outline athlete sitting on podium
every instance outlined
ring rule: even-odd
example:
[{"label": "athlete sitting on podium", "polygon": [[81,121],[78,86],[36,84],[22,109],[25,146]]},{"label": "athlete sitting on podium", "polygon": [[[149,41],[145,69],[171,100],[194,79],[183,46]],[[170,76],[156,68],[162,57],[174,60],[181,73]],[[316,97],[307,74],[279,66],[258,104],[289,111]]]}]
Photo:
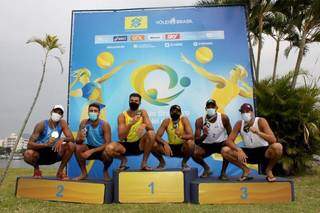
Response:
[{"label": "athlete sitting on podium", "polygon": [[[267,176],[266,177],[267,181],[272,182],[276,181],[276,178],[273,176],[272,169],[277,162],[281,158],[282,152],[282,145],[278,143],[266,119],[259,117],[255,117],[253,112],[253,108],[250,104],[246,103],[241,106],[239,110],[241,113],[242,120],[239,120],[235,125],[226,142],[227,146],[223,148],[222,155],[229,161],[242,169],[243,173],[239,181],[244,181],[253,178],[249,176],[250,170],[246,165],[246,163],[268,163],[265,171]],[[235,145],[234,142],[239,132],[241,136],[245,147],[240,148]]]},{"label": "athlete sitting on podium", "polygon": [[[34,167],[34,178],[42,178],[42,173],[38,165],[49,165],[61,161],[60,165],[57,172],[56,177],[61,180],[65,180],[69,179],[67,175],[63,171],[66,165],[73,153],[75,149],[74,143],[72,143],[74,139],[66,121],[62,119],[64,111],[62,105],[55,105],[52,110],[50,114],[50,119],[42,121],[37,124],[36,125],[27,145],[27,149],[24,153],[24,161]],[[65,137],[61,137],[62,133],[63,133]]]},{"label": "athlete sitting on podium", "polygon": [[118,117],[118,133],[120,142],[114,143],[114,142],[106,146],[106,151],[110,157],[115,157],[121,160],[119,171],[122,171],[128,168],[127,166],[127,158],[124,156],[131,155],[139,155],[143,152],[143,158],[141,164],[141,170],[153,170],[147,166],[147,161],[154,143],[155,143],[155,133],[147,112],[143,109],[139,109],[141,102],[141,96],[137,93],[132,93],[129,97],[129,103],[130,109],[121,113]]},{"label": "athlete sitting on podium", "polygon": [[[189,168],[187,164],[188,159],[190,158],[193,151],[194,145],[192,129],[189,121],[187,117],[181,115],[181,108],[177,105],[173,105],[170,109],[170,117],[163,120],[158,130],[156,135],[156,139],[157,143],[155,143],[152,152],[155,157],[159,160],[159,164],[157,169],[162,169],[165,167],[165,163],[164,159],[162,155],[166,155],[174,157],[183,157],[181,165],[182,169],[187,169]],[[168,138],[168,142],[162,138],[164,132],[167,132]]]},{"label": "athlete sitting on podium", "polygon": [[105,151],[105,145],[111,143],[111,129],[109,123],[100,119],[99,116],[100,116],[101,104],[97,103],[91,103],[88,107],[88,115],[89,119],[85,119],[81,121],[78,132],[76,142],[76,157],[81,170],[81,175],[74,180],[78,180],[87,179],[86,160],[91,160],[93,159],[102,161],[104,165],[104,179],[109,180],[110,178],[107,170],[112,162],[112,158],[108,157]]},{"label": "athlete sitting on podium", "polygon": [[[226,140],[232,129],[228,116],[224,114],[217,112],[218,107],[214,99],[209,99],[206,103],[206,113],[204,117],[200,117],[196,120],[195,125],[195,137],[196,145],[194,150],[193,157],[194,161],[200,164],[204,169],[204,171],[201,177],[207,177],[211,174],[210,167],[203,159],[215,153],[221,153],[221,150],[225,145]],[[221,173],[219,179],[223,180],[227,180],[226,170],[229,162],[223,159]]]}]

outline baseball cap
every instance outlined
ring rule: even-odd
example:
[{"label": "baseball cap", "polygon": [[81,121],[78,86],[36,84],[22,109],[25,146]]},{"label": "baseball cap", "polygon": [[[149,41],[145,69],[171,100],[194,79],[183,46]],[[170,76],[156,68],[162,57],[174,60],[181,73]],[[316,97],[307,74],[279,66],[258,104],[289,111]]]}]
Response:
[{"label": "baseball cap", "polygon": [[210,104],[214,104],[212,105],[216,106],[216,101],[213,99],[209,99],[208,101],[207,99],[206,106],[206,107]]},{"label": "baseball cap", "polygon": [[248,103],[243,103],[245,104],[242,104],[239,110],[241,112],[253,111],[253,109],[252,105]]},{"label": "baseball cap", "polygon": [[53,106],[53,110],[56,109],[61,109],[64,114],[64,109],[62,105],[58,104]]},{"label": "baseball cap", "polygon": [[173,105],[170,107],[170,111],[175,110],[177,110],[181,112],[181,107],[178,105]]}]

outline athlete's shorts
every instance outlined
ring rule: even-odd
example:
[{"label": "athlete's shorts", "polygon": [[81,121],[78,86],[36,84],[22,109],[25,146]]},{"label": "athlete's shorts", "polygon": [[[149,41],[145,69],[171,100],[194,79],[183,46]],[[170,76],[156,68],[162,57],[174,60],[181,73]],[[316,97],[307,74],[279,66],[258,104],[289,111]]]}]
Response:
[{"label": "athlete's shorts", "polygon": [[143,153],[143,150],[140,150],[140,147],[139,147],[141,139],[137,140],[139,141],[131,142],[117,142],[120,144],[126,149],[126,151],[124,155],[128,156],[133,155],[139,155]]},{"label": "athlete's shorts", "polygon": [[256,164],[263,163],[263,164],[267,162],[268,160],[265,156],[265,154],[269,146],[262,146],[264,147],[250,148],[243,148],[242,146],[242,149],[244,152],[248,157],[247,162],[251,164]]},{"label": "athlete's shorts", "polygon": [[225,141],[222,142],[209,144],[203,143],[198,144],[199,146],[205,150],[205,156],[203,157],[207,157],[215,153],[219,153],[219,154],[221,153],[221,149],[225,146]]},{"label": "athlete's shorts", "polygon": [[182,149],[183,145],[184,144],[169,144],[170,147],[172,151],[173,157],[183,157]]},{"label": "athlete's shorts", "polygon": [[[93,153],[87,160],[101,160],[102,162],[103,156],[102,158],[103,152],[105,150],[101,150],[103,151]],[[89,149],[97,148],[97,147],[86,144]]]},{"label": "athlete's shorts", "polygon": [[55,163],[61,161],[62,157],[58,152],[54,152],[52,148],[53,147],[47,147],[39,149],[35,150],[32,150],[39,153],[39,157],[38,162],[39,165],[50,165]]}]

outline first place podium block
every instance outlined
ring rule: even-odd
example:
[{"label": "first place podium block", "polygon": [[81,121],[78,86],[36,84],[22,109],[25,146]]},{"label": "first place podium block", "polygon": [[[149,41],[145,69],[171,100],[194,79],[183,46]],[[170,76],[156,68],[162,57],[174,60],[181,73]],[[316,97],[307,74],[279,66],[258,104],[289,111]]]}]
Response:
[{"label": "first place podium block", "polygon": [[115,195],[114,193],[115,202],[122,203],[175,203],[190,202],[190,182],[197,177],[197,169],[192,168],[191,170],[185,171],[174,169],[165,170],[161,171],[144,171],[136,170],[119,172],[115,172],[114,177],[114,185]]},{"label": "first place podium block", "polygon": [[84,181],[61,181],[54,178],[47,178],[37,179],[30,177],[18,177],[16,184],[16,197],[21,198],[30,198],[43,200],[56,201],[97,204],[110,203],[112,202],[113,189],[113,185],[112,181],[105,182],[105,181],[86,180]]},{"label": "first place podium block", "polygon": [[236,177],[231,177],[229,181],[221,181],[216,177],[202,178],[204,179],[199,178],[191,182],[191,202],[201,204],[241,204],[264,203],[284,203],[289,202],[294,200],[294,190],[293,181],[288,179],[282,178],[277,178],[277,181],[271,183],[266,181],[264,176],[256,176],[253,180],[242,182],[238,181]]}]

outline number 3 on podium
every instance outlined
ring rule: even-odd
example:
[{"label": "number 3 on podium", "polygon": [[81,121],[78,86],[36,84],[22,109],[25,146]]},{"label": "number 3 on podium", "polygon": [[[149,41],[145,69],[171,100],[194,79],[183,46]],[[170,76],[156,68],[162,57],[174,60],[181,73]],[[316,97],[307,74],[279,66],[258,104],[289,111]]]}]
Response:
[{"label": "number 3 on podium", "polygon": [[248,188],[246,187],[241,187],[241,189],[240,189],[242,193],[240,197],[242,198],[240,199],[244,199],[244,200],[248,198]]},{"label": "number 3 on podium", "polygon": [[152,182],[147,186],[150,188],[151,194],[154,194],[154,182]]}]

